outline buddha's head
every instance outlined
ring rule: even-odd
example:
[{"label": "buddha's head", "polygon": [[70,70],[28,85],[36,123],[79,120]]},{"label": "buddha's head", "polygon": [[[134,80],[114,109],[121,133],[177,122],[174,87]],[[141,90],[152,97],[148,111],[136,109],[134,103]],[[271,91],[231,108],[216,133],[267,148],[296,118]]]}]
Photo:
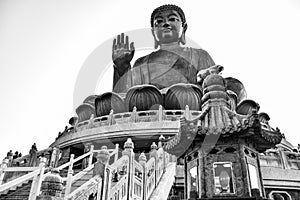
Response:
[{"label": "buddha's head", "polygon": [[152,12],[151,19],[152,34],[153,34],[155,42],[155,48],[156,48],[160,45],[165,44],[178,43],[185,44],[185,31],[187,30],[187,26],[184,13],[181,8],[175,5],[167,4],[168,5],[163,5],[157,8]]}]

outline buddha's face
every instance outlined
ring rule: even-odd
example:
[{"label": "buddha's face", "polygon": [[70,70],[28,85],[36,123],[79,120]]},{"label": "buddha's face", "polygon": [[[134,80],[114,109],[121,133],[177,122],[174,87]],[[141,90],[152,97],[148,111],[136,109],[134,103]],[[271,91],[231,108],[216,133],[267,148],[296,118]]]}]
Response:
[{"label": "buddha's face", "polygon": [[177,11],[173,10],[167,10],[162,12],[158,12],[154,17],[152,32],[158,44],[167,44],[175,42],[179,42],[180,37],[183,33],[183,29],[182,22],[180,16]]}]

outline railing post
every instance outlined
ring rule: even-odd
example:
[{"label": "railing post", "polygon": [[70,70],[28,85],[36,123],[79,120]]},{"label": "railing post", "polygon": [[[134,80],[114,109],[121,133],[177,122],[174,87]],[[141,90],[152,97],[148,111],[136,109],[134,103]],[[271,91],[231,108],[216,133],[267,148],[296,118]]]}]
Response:
[{"label": "railing post", "polygon": [[123,156],[126,155],[129,157],[129,161],[128,178],[128,184],[127,191],[128,199],[133,199],[133,187],[134,179],[133,181],[134,175],[134,164],[133,166],[134,160],[134,154],[133,150],[134,148],[134,144],[131,139],[132,138],[128,138],[124,145],[124,149],[125,149],[122,153]]},{"label": "railing post", "polygon": [[146,200],[146,176],[147,178],[146,173],[146,165],[147,159],[144,153],[140,153],[142,154],[139,157],[139,164],[143,167],[142,178],[142,200]]},{"label": "railing post", "polygon": [[67,199],[69,194],[70,194],[72,181],[73,171],[73,166],[74,154],[71,154],[70,160],[70,164],[68,170],[66,185],[64,198],[65,200]]},{"label": "railing post", "polygon": [[98,185],[97,196],[97,200],[105,199],[106,194],[108,186],[109,185],[105,183],[109,183],[109,177],[107,180],[107,177],[106,170],[110,155],[108,151],[106,146],[102,146],[100,151],[98,152],[97,157],[97,161],[95,164],[95,166],[93,172],[93,176],[98,175],[102,178],[102,183],[99,183]]},{"label": "railing post", "polygon": [[111,110],[108,117],[108,121],[109,125],[111,125],[115,124],[114,113],[114,112],[115,111]]},{"label": "railing post", "polygon": [[90,148],[90,154],[88,164],[88,166],[91,166],[92,165],[93,157],[94,145],[91,145]]},{"label": "railing post", "polygon": [[165,172],[166,166],[166,158],[165,151],[163,149],[163,142],[165,139],[166,138],[162,135],[159,137],[158,148],[161,148],[163,151],[163,172]]},{"label": "railing post", "polygon": [[88,124],[88,128],[92,128],[94,123],[94,114],[91,114]]},{"label": "railing post", "polygon": [[158,166],[157,157],[157,146],[154,141],[151,146],[150,157],[151,158],[153,157],[155,161],[155,166],[153,167],[155,167],[154,171],[155,175],[154,174],[155,182],[155,187],[157,184],[157,166],[158,168],[157,164]]},{"label": "railing post", "polygon": [[185,109],[184,115],[187,120],[190,120],[191,118],[191,114],[188,104],[187,106],[186,104]]},{"label": "railing post", "polygon": [[115,153],[114,161],[115,163],[118,159],[119,149],[119,144],[116,144],[115,147],[116,155]]},{"label": "railing post", "polygon": [[39,169],[40,167],[40,172],[37,176],[36,175],[33,179],[30,192],[29,196],[29,200],[35,200],[38,195],[39,195],[42,181],[44,173],[45,167],[45,165],[47,161],[47,159],[43,157],[41,157],[40,160]]},{"label": "railing post", "polygon": [[138,108],[134,107],[132,112],[130,121],[133,123],[137,122],[137,109]]},{"label": "railing post", "polygon": [[4,177],[5,173],[4,170],[8,167],[9,159],[5,158],[5,160],[4,158],[1,165],[0,174],[0,186],[3,182]]},{"label": "railing post", "polygon": [[158,121],[161,121],[159,122],[163,121],[163,112],[162,105],[159,105],[158,116]]}]

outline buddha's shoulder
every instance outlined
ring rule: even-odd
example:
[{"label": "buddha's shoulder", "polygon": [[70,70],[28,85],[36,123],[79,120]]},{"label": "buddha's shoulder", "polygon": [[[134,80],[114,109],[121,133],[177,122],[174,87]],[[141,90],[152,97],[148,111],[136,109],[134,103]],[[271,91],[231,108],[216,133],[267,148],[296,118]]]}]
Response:
[{"label": "buddha's shoulder", "polygon": [[193,51],[191,52],[196,53],[200,55],[201,54],[208,54],[208,52],[206,50],[199,48],[200,49],[196,48],[188,47],[184,47],[184,50],[187,51]]},{"label": "buddha's shoulder", "polygon": [[135,64],[141,64],[147,61],[148,57],[148,55],[144,56],[143,56],[139,58],[135,61]]}]

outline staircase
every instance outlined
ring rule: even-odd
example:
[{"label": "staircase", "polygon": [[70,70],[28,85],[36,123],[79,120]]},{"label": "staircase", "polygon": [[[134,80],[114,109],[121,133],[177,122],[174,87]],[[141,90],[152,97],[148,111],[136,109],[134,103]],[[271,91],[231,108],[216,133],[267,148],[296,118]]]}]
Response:
[{"label": "staircase", "polygon": [[[69,162],[62,165],[56,168],[61,172],[63,184],[62,198],[65,200],[87,200],[91,198],[95,199],[110,200],[108,199],[123,200],[131,199],[140,200],[167,200],[173,184],[174,184],[176,171],[176,164],[171,156],[164,151],[161,145],[156,146],[155,144],[148,156],[141,152],[137,162],[135,159],[136,157],[133,151],[134,143],[130,140],[125,148],[120,158],[118,151],[118,147],[109,150],[106,148],[99,150],[94,150],[92,147],[90,152],[76,158],[72,154]],[[46,176],[50,175],[50,172],[44,173],[44,168],[39,168],[28,174],[13,180],[0,186],[1,195],[0,200],[36,200],[37,196],[41,195],[40,189],[42,181]],[[77,162],[81,162],[82,159],[88,159],[88,166],[82,170],[73,169],[73,164]],[[107,155],[106,164],[103,161],[92,164],[92,160],[94,153],[98,153],[97,159],[102,157],[98,154]],[[99,169],[105,170],[102,177]],[[7,168],[3,171],[12,171],[12,169]],[[114,161],[109,164],[109,160]]]},{"label": "staircase", "polygon": [[150,200],[167,200],[169,196],[169,194],[173,184],[174,184],[176,172],[176,163],[169,163],[166,168],[166,170],[162,176],[161,179],[156,187],[152,193],[149,199]]},{"label": "staircase", "polygon": [[71,188],[71,192],[72,192],[81,186],[88,181],[93,177],[93,169],[88,170],[80,179],[79,179],[73,182]]},{"label": "staircase", "polygon": [[29,183],[24,183],[21,185],[15,188],[11,188],[6,194],[1,194],[0,196],[0,200],[25,200],[29,198],[30,188],[31,190],[31,185],[32,181],[27,182]]}]

